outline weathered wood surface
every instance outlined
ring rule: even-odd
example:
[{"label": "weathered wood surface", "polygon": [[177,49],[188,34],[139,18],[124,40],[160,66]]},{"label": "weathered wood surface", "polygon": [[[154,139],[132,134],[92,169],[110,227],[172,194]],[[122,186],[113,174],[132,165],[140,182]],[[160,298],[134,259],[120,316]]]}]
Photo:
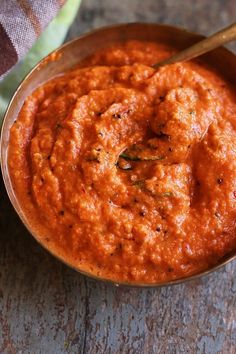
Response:
[{"label": "weathered wood surface", "polygon": [[[173,353],[235,354],[236,347],[236,261],[223,269],[207,277],[184,284],[160,289],[142,290],[138,289],[118,288],[90,280],[63,265],[53,258],[34,241],[19,221],[9,202],[1,180],[0,188],[0,353],[44,353],[48,354],[75,353],[162,353]],[[76,21],[70,31],[69,38],[95,27],[115,22],[136,21],[147,21],[171,23],[204,33],[212,32],[234,20],[236,16],[235,0],[216,1],[134,0],[84,0]]]}]

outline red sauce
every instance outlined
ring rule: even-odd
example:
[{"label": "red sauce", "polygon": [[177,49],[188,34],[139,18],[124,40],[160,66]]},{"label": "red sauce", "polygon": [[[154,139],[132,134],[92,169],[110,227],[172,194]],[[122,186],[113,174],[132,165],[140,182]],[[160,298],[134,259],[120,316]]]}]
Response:
[{"label": "red sauce", "polygon": [[156,71],[150,65],[172,54],[173,49],[159,44],[131,41],[102,51],[87,59],[75,69],[43,85],[27,98],[16,122],[11,129],[9,152],[9,167],[12,182],[21,206],[34,231],[48,248],[74,266],[99,276],[117,281],[153,283],[189,276],[212,266],[236,246],[236,98],[234,89],[213,69],[194,62],[167,66]]}]

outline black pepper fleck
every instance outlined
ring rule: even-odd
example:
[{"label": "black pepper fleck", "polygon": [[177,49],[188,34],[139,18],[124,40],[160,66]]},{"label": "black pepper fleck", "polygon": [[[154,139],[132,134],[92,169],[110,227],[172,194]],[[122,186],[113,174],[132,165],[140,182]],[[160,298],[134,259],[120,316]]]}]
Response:
[{"label": "black pepper fleck", "polygon": [[146,212],[144,211],[140,211],[139,215],[143,217],[144,216],[146,215]]},{"label": "black pepper fleck", "polygon": [[122,118],[121,114],[117,113],[118,114],[113,114],[112,117],[117,119],[121,119]]}]

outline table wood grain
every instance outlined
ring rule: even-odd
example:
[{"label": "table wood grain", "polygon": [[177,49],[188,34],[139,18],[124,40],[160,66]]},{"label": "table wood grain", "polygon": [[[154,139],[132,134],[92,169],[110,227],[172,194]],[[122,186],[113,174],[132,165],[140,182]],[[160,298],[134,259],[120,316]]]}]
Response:
[{"label": "table wood grain", "polygon": [[[0,183],[0,353],[21,354],[102,353],[144,353],[177,354],[181,353],[226,354],[236,354],[236,262],[232,262],[221,270],[203,278],[180,285],[157,289],[142,289],[116,287],[91,280],[68,268],[56,260],[37,244],[22,225],[10,204],[1,178]],[[75,22],[68,35],[68,39],[93,28],[112,23],[131,21],[146,21],[164,23],[170,23],[206,34],[225,26],[236,19],[236,8],[235,1],[183,0],[121,0],[84,0]]]}]

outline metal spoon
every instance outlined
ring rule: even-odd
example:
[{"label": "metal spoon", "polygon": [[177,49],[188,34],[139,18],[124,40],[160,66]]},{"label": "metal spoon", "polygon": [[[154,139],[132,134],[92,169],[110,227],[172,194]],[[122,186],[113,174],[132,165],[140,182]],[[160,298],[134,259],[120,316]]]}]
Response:
[{"label": "metal spoon", "polygon": [[236,23],[234,23],[229,26],[225,28],[205,39],[180,52],[175,54],[169,58],[162,61],[153,65],[153,68],[158,68],[169,64],[173,64],[179,62],[183,62],[194,58],[212,50],[218,47],[231,41],[236,40]]}]

